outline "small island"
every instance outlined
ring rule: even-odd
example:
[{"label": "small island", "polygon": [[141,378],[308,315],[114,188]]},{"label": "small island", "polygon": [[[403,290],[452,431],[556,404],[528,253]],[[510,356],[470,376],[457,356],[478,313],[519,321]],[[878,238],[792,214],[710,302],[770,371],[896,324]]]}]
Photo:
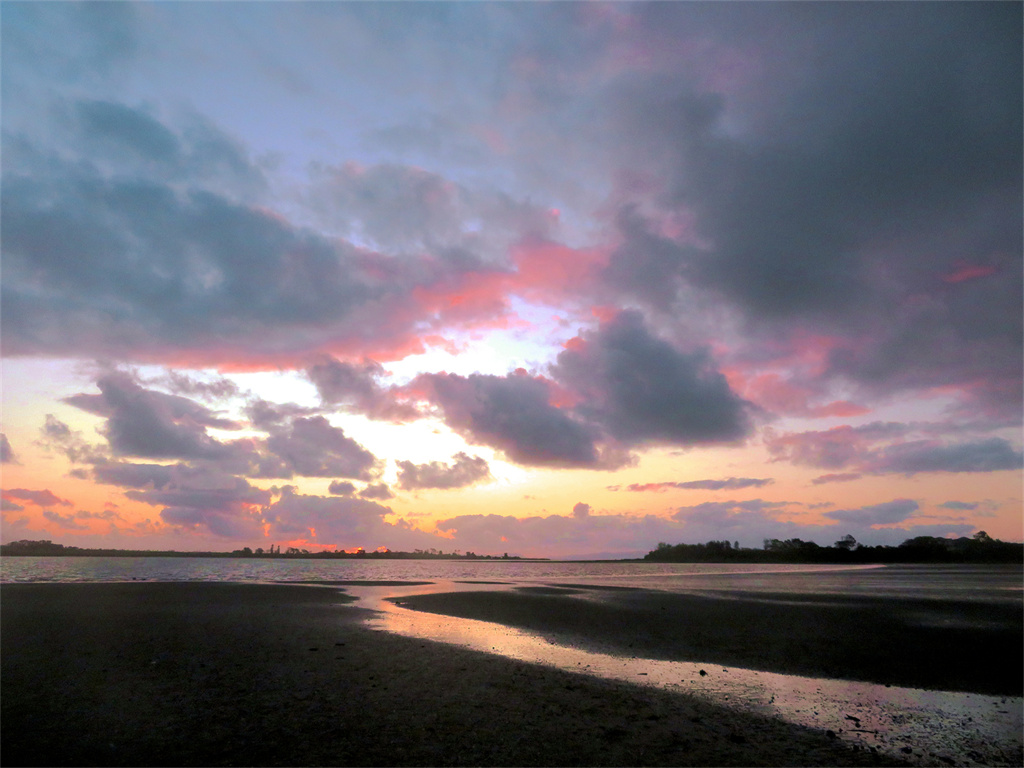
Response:
[{"label": "small island", "polygon": [[675,544],[661,543],[644,557],[644,561],[683,563],[725,563],[729,562],[764,563],[883,564],[942,563],[1024,563],[1024,543],[1006,542],[991,537],[983,530],[970,537],[951,539],[928,536],[909,538],[897,546],[874,546],[859,544],[852,535],[847,534],[830,546],[823,546],[797,538],[784,540],[764,539],[762,549],[740,547],[738,542],[712,541],[702,544]]}]

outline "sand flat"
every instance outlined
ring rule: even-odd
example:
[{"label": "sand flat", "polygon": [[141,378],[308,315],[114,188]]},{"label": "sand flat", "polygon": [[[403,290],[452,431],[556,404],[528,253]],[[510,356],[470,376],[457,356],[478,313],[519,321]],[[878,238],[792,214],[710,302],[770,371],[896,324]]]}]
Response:
[{"label": "sand flat", "polygon": [[623,683],[371,629],[361,621],[368,614],[339,588],[201,583],[147,583],[143,584],[5,584],[0,590],[2,655],[2,759],[4,765],[893,765],[900,761],[867,749],[856,749],[818,729],[795,726],[777,717],[739,711],[690,695]]}]

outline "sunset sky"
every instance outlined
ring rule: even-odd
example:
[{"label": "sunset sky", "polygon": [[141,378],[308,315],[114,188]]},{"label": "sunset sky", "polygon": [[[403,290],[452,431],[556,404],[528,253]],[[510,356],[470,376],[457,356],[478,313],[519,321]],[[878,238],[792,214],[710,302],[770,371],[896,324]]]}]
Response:
[{"label": "sunset sky", "polygon": [[82,547],[207,550],[266,547],[423,549],[546,557],[635,556],[667,543],[727,540],[759,548],[765,538],[896,544],[916,535],[1022,537],[1022,4],[1018,3],[2,3],[2,540],[45,539]]}]

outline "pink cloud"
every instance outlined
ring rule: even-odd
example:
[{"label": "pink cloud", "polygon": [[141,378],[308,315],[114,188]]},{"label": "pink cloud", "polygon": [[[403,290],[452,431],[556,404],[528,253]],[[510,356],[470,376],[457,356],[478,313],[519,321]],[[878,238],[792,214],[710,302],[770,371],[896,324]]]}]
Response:
[{"label": "pink cloud", "polygon": [[981,265],[971,264],[961,261],[956,264],[953,271],[942,276],[942,281],[949,284],[955,284],[992,275],[997,271],[997,267],[990,265]]},{"label": "pink cloud", "polygon": [[49,490],[30,490],[17,488],[2,491],[2,497],[10,501],[17,499],[23,501],[42,507],[47,507],[56,505],[67,506],[72,506],[72,502],[57,496]]}]

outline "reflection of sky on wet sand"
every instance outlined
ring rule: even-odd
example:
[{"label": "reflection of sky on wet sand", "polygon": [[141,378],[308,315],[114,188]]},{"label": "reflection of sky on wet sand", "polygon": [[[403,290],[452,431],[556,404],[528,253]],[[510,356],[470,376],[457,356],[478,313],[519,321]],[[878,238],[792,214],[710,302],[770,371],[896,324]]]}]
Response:
[{"label": "reflection of sky on wet sand", "polygon": [[433,584],[402,587],[351,586],[347,591],[360,598],[359,606],[376,611],[368,621],[372,628],[417,638],[444,642],[528,662],[635,684],[650,685],[763,715],[778,717],[791,723],[834,732],[840,739],[921,765],[941,765],[951,759],[955,765],[1020,765],[1024,703],[1022,698],[924,690],[867,683],[802,677],[697,663],[630,658],[591,652],[541,635],[493,623],[410,610],[402,607],[402,597],[436,592],[502,590],[511,585],[474,582],[440,581]]}]

